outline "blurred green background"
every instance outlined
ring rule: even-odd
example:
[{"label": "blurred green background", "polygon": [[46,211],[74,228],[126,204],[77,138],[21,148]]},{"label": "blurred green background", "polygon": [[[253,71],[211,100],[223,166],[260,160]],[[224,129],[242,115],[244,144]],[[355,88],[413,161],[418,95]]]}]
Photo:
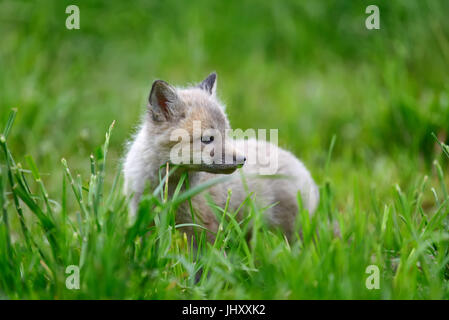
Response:
[{"label": "blurred green background", "polygon": [[[449,1],[249,1],[245,0],[211,1],[42,1],[2,0],[0,6],[0,122],[4,124],[11,108],[19,108],[18,117],[9,140],[9,146],[20,162],[27,153],[35,158],[51,194],[59,192],[62,172],[60,158],[66,157],[71,167],[82,173],[89,171],[89,156],[103,140],[106,129],[113,120],[117,120],[111,143],[112,159],[117,166],[126,143],[143,113],[152,81],[160,77],[176,85],[198,82],[214,69],[219,74],[218,93],[225,104],[233,128],[278,128],[280,144],[302,158],[320,184],[329,175],[334,182],[337,202],[342,212],[347,207],[360,206],[367,209],[374,194],[381,199],[389,196],[394,183],[405,186],[425,174],[431,174],[432,160],[441,156],[431,132],[446,142],[449,125],[449,34]],[[81,30],[65,29],[65,7],[76,3],[80,7]],[[365,29],[365,7],[374,3],[380,7],[381,30]],[[330,142],[334,134],[337,138],[328,174],[324,169]],[[110,180],[115,170],[108,170]]]}]

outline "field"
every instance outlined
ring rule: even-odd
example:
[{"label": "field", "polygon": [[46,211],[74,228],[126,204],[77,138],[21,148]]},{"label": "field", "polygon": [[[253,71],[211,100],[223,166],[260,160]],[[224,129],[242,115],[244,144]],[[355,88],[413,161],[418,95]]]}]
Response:
[{"label": "field", "polygon": [[[234,0],[215,2],[203,0],[188,1],[80,1],[80,30],[68,30],[65,26],[67,1],[0,0],[0,205],[0,299],[449,299],[449,206],[448,201],[449,113],[449,1],[374,1],[380,8],[381,30],[365,29],[367,1],[266,1]],[[227,208],[214,208],[223,226],[214,244],[201,242],[196,256],[175,219],[177,204],[200,192],[207,192],[207,185],[165,200],[163,191],[144,196],[136,223],[128,223],[127,201],[122,194],[121,160],[127,143],[144,111],[152,81],[160,78],[177,85],[198,82],[214,70],[218,73],[218,95],[225,103],[232,128],[279,128],[279,145],[295,153],[305,163],[320,186],[321,200],[317,213],[310,219],[304,209],[298,213],[298,229],[304,235],[289,243],[280,234],[265,227],[261,218],[263,210],[255,205],[252,193],[247,196],[248,219],[238,223]],[[66,288],[66,268],[71,265],[80,266],[80,289]],[[369,289],[366,285],[369,265],[378,266],[380,273],[379,289]],[[256,231],[248,242],[245,238],[251,220]],[[200,242],[206,232],[197,226]]]}]

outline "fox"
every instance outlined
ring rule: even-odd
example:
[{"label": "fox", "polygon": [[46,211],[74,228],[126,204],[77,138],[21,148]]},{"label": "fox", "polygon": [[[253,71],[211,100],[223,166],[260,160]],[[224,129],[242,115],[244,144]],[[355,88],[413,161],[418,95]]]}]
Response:
[{"label": "fox", "polygon": [[[241,139],[232,139],[227,136],[227,131],[231,129],[224,104],[217,96],[217,74],[213,72],[198,84],[185,87],[175,87],[162,80],[155,80],[151,87],[147,107],[137,131],[133,138],[129,141],[123,167],[124,177],[124,193],[130,199],[129,208],[130,214],[133,218],[138,210],[140,200],[147,185],[153,190],[159,185],[161,168],[165,165],[177,165],[177,169],[167,179],[168,196],[173,196],[182,174],[187,173],[190,189],[217,177],[225,176],[229,178],[212,185],[205,191],[190,198],[190,203],[183,203],[176,209],[176,223],[189,224],[184,228],[188,236],[192,236],[194,232],[192,222],[198,223],[211,232],[207,232],[207,239],[213,243],[219,225],[219,221],[208,203],[206,193],[221,209],[228,205],[228,212],[236,212],[247,197],[248,192],[254,193],[257,204],[266,209],[262,211],[263,218],[270,227],[280,229],[289,240],[294,233],[295,220],[299,211],[298,196],[299,192],[303,206],[312,216],[319,203],[319,190],[310,173],[302,162],[290,152],[281,148],[270,142],[252,137]],[[270,174],[279,178],[261,179],[260,173],[275,162]],[[174,154],[179,154],[179,150],[185,150],[181,160],[175,159]],[[237,216],[239,220],[245,218],[243,210],[239,210]],[[179,131],[187,137],[180,142]],[[195,134],[195,126],[200,129]]]}]

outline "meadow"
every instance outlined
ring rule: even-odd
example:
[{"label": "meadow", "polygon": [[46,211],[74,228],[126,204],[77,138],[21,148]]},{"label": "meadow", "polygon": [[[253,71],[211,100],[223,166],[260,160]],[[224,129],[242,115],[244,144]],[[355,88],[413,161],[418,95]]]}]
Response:
[{"label": "meadow", "polygon": [[[448,202],[449,114],[449,1],[426,1],[267,1],[233,0],[214,2],[204,0],[111,2],[102,0],[80,1],[80,30],[68,30],[65,26],[67,1],[0,0],[0,274],[0,299],[449,299],[449,206]],[[128,223],[127,199],[122,194],[121,160],[127,143],[145,110],[152,81],[160,78],[176,85],[199,82],[212,71],[218,72],[218,96],[224,101],[232,128],[279,128],[279,145],[297,155],[307,166],[320,187],[321,199],[318,211],[311,219],[305,210],[299,211],[297,225],[303,236],[289,243],[277,232],[266,228],[262,221],[263,209],[257,207],[250,192],[245,203],[248,219],[236,222],[235,213],[211,204],[222,226],[214,243],[204,241],[204,230],[198,225],[199,254],[193,254],[191,246],[175,219],[177,205],[199,193],[207,193],[207,185],[165,198],[162,180],[157,192],[145,194],[136,222]],[[373,3],[380,7],[381,30],[365,29],[365,7]],[[72,265],[80,266],[80,289],[67,289],[66,267]],[[367,266],[376,265],[380,271],[379,289],[367,289]],[[255,231],[247,242],[250,221]]]}]

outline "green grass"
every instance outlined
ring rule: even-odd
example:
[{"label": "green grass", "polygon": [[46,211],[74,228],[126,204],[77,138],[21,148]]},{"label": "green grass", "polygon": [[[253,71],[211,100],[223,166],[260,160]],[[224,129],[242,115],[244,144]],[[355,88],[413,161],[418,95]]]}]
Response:
[{"label": "green grass", "polygon": [[[0,230],[1,241],[0,258],[2,294],[4,298],[106,298],[147,299],[188,298],[205,299],[244,299],[401,298],[447,298],[449,265],[447,221],[449,196],[447,192],[441,167],[435,163],[441,185],[434,188],[428,185],[427,177],[417,181],[409,195],[398,187],[393,191],[394,200],[380,208],[374,202],[371,214],[358,208],[343,217],[334,207],[333,194],[334,184],[328,179],[321,189],[321,205],[317,213],[311,218],[306,210],[300,209],[298,216],[296,240],[289,243],[281,234],[267,228],[261,218],[263,211],[254,202],[254,194],[249,192],[244,204],[248,210],[247,218],[241,221],[235,219],[237,213],[213,205],[220,223],[215,242],[210,243],[205,240],[206,229],[197,224],[175,224],[176,209],[179,204],[204,191],[212,184],[224,180],[220,178],[180,193],[185,178],[180,180],[178,191],[169,200],[164,193],[164,178],[155,190],[144,197],[135,221],[128,224],[127,199],[122,195],[120,172],[109,190],[104,190],[103,180],[112,124],[107,133],[104,145],[91,160],[91,172],[88,184],[84,184],[81,176],[74,177],[63,158],[62,197],[60,201],[50,200],[32,157],[26,159],[30,170],[25,170],[14,159],[7,146],[7,139],[17,111],[13,111],[1,137],[1,144],[6,167],[2,171],[0,190],[2,197],[3,218]],[[367,275],[364,270],[373,263],[381,269],[381,290],[368,290],[365,285]],[[65,268],[70,265],[80,266],[81,285],[79,290],[67,290]],[[13,203],[21,223],[17,235],[10,227],[9,199]],[[181,228],[188,226],[195,227],[198,248],[196,252]],[[423,195],[430,188],[435,193],[434,208],[427,210],[423,208]],[[68,215],[68,194],[77,202],[76,216],[71,219]],[[23,213],[25,206],[33,216],[26,217]],[[249,241],[247,235],[251,228],[252,234]],[[333,234],[336,227],[341,235]],[[449,146],[442,144],[446,153]],[[229,190],[228,200],[233,191]]]},{"label": "green grass", "polygon": [[[0,297],[7,299],[34,298],[201,298],[213,299],[224,298],[330,298],[347,299],[448,298],[448,158],[449,88],[446,81],[449,64],[449,3],[445,1],[379,1],[382,29],[370,32],[364,28],[366,1],[228,1],[215,3],[199,0],[183,4],[176,1],[135,1],[133,5],[98,0],[80,2],[81,30],[65,29],[65,7],[72,2],[48,0],[39,3],[4,0],[0,2],[0,128],[4,128],[0,145],[0,198],[2,209],[0,227]],[[279,233],[266,229],[260,218],[264,211],[256,207],[249,193],[246,205],[250,219],[256,221],[257,231],[249,241],[245,240],[249,219],[239,224],[225,208],[213,208],[224,227],[213,244],[201,242],[198,255],[193,253],[175,219],[177,203],[202,190],[190,190],[165,201],[163,191],[145,195],[136,224],[128,224],[127,202],[121,192],[120,160],[125,144],[144,109],[152,80],[159,78],[181,85],[203,79],[212,69],[218,72],[218,93],[227,105],[227,111],[233,128],[279,128],[279,143],[302,159],[320,184],[321,198],[320,208],[310,220],[302,209],[297,218],[304,237],[288,244]],[[65,285],[67,265],[81,265],[81,290],[68,290]],[[367,265],[376,264],[381,270],[380,290],[368,290],[365,285]],[[112,136],[109,129],[105,145],[98,148],[108,127],[116,119]],[[202,273],[198,283],[194,279],[201,268]],[[204,231],[197,225],[199,239]],[[342,234],[334,236],[335,225]]]}]

